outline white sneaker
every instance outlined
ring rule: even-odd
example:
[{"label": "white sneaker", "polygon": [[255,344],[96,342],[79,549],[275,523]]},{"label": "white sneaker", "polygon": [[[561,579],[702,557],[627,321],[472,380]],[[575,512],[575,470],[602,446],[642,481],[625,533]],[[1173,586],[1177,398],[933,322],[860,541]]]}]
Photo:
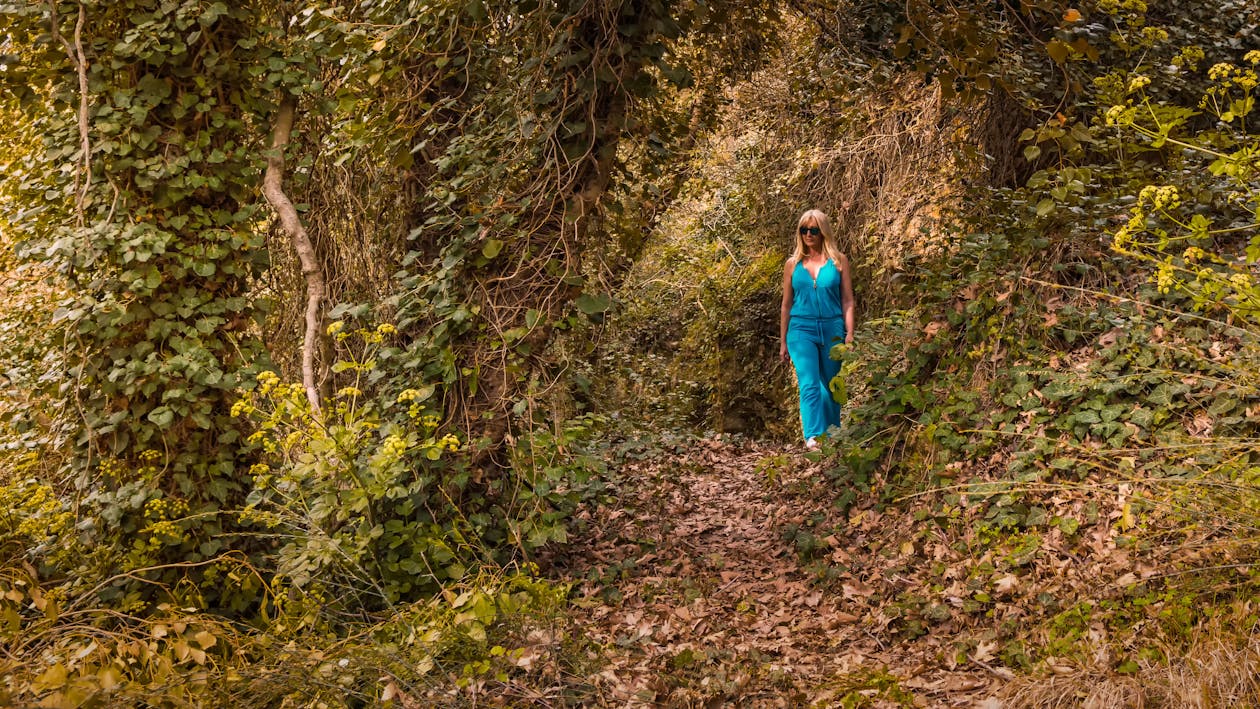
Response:
[{"label": "white sneaker", "polygon": [[805,440],[805,448],[810,451],[818,450],[819,446],[817,441],[813,436]]}]

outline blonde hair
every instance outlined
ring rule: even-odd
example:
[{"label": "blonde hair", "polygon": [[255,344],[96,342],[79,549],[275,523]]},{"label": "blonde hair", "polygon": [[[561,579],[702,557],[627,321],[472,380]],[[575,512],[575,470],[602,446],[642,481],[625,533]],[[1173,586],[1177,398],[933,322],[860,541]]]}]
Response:
[{"label": "blonde hair", "polygon": [[795,239],[795,248],[788,261],[793,264],[799,263],[805,255],[805,248],[803,238],[800,232],[800,227],[805,225],[808,221],[813,220],[822,232],[822,252],[839,267],[842,256],[836,244],[831,223],[826,214],[816,209],[812,209],[803,213],[799,219]]}]

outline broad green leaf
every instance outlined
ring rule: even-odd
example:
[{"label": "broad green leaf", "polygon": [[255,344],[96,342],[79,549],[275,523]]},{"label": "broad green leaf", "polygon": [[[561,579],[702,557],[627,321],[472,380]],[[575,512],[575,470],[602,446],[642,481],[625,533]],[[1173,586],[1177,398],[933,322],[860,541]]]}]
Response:
[{"label": "broad green leaf", "polygon": [[148,414],[147,419],[156,425],[160,428],[165,428],[169,426],[174,418],[174,412],[169,406],[161,406],[154,409]]},{"label": "broad green leaf", "polygon": [[1050,57],[1057,63],[1062,64],[1068,58],[1070,46],[1055,38],[1046,44],[1046,50]]},{"label": "broad green leaf", "polygon": [[584,293],[577,298],[576,303],[577,307],[584,313],[588,315],[593,315],[605,312],[611,307],[611,298],[606,294],[597,294],[593,295]]}]

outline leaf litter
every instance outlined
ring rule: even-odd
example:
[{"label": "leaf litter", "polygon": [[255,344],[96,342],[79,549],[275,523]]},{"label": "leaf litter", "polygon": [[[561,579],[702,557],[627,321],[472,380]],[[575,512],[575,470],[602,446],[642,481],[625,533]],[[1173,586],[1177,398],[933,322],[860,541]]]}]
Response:
[{"label": "leaf litter", "polygon": [[[814,512],[829,510],[819,465],[792,454],[773,481],[764,471],[766,460],[784,456],[782,448],[761,443],[703,439],[677,455],[627,465],[617,502],[600,510],[587,545],[571,549],[569,576],[576,583],[575,618],[590,639],[608,650],[599,680],[605,701],[612,705],[707,705],[735,701],[748,706],[793,706],[829,702],[853,682],[850,677],[882,673],[941,705],[968,706],[993,693],[998,679],[983,668],[942,667],[930,658],[936,649],[929,642],[911,646],[898,642],[878,615],[877,588],[868,570],[847,574],[822,584],[784,538],[783,529]],[[832,557],[842,563],[864,554],[860,524],[851,534],[827,536]],[[871,699],[881,706],[880,690],[872,684]],[[881,514],[858,515],[878,524]]]},{"label": "leaf litter", "polygon": [[[929,706],[936,707],[1017,706],[1002,699],[1010,680],[1033,673],[1097,673],[1118,678],[1114,669],[1159,632],[1158,623],[1139,620],[1128,634],[1118,633],[1099,607],[1172,590],[1178,570],[1192,569],[1222,555],[1211,531],[1167,523],[1158,509],[1142,508],[1141,524],[1165,530],[1158,544],[1135,545],[1126,533],[1135,524],[1134,485],[1035,485],[1024,488],[1025,523],[1007,528],[991,522],[1011,503],[1011,481],[973,469],[954,469],[950,486],[886,504],[877,485],[845,510],[832,505],[842,491],[828,476],[835,463],[776,445],[745,439],[707,438],[650,459],[624,462],[612,499],[592,512],[588,533],[549,565],[574,585],[572,623],[601,653],[589,682],[603,706]],[[1076,612],[1081,619],[1068,644],[1054,644],[1056,623]],[[1171,602],[1166,597],[1143,606],[1146,618],[1156,618]]]}]

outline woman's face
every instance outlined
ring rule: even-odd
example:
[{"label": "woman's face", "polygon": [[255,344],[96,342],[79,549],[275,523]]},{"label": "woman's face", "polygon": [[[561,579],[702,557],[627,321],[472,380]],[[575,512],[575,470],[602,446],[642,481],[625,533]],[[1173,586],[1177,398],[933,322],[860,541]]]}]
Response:
[{"label": "woman's face", "polygon": [[820,249],[823,241],[821,230],[815,218],[809,218],[800,224],[798,230],[801,239],[806,248],[812,251],[816,251]]}]

